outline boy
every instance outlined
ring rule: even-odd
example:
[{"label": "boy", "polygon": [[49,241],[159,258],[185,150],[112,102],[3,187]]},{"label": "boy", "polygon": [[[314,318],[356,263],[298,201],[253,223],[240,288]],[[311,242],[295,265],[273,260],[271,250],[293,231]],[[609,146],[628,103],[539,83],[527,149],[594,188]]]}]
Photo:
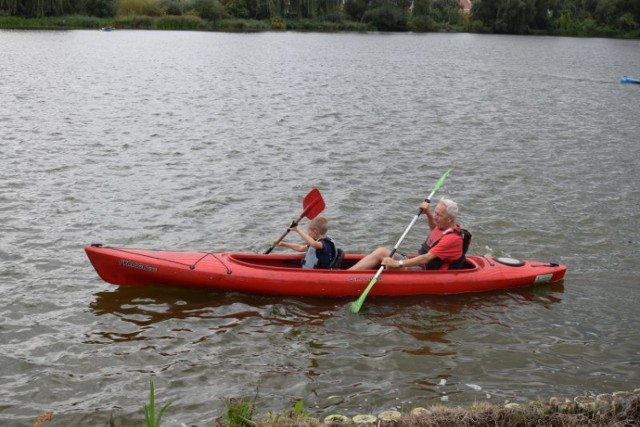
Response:
[{"label": "boy", "polygon": [[283,246],[299,252],[307,251],[302,263],[302,268],[315,269],[329,269],[336,253],[335,243],[326,236],[328,229],[328,222],[326,218],[322,216],[318,216],[309,222],[306,232],[296,225],[289,229],[297,232],[306,244],[300,244],[285,242],[274,242],[274,246]]}]

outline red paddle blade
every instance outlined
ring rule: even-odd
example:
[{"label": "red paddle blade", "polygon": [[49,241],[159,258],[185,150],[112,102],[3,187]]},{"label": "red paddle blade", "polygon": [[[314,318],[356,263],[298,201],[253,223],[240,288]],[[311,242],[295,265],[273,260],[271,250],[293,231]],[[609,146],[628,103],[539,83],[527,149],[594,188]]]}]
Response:
[{"label": "red paddle blade", "polygon": [[[299,222],[302,218],[306,217],[311,220],[316,217],[319,213],[323,211],[325,207],[324,201],[318,189],[314,188],[307,194],[303,200],[303,211],[295,223]],[[278,243],[284,239],[289,232],[288,228],[280,237],[276,242]],[[264,254],[268,254],[276,247],[273,244]]]},{"label": "red paddle blade", "polygon": [[300,216],[299,219],[306,217],[311,220],[324,210],[325,206],[325,203],[320,192],[316,187],[307,194],[303,200],[303,206],[304,210]]}]

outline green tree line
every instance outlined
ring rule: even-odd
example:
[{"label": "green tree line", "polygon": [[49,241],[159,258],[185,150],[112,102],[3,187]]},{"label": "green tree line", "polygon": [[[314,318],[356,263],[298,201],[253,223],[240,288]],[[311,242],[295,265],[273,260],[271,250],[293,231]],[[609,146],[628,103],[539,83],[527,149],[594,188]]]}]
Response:
[{"label": "green tree line", "polygon": [[476,0],[473,5],[473,25],[477,26],[476,30],[500,33],[516,34],[539,33],[596,36],[604,36],[625,35],[636,38],[640,36],[640,0]]},{"label": "green tree line", "polygon": [[474,0],[471,13],[464,13],[457,0],[0,0],[0,17],[38,18],[77,15],[104,18],[119,16],[168,17],[182,17],[214,22],[227,19],[269,21],[272,29],[301,28],[299,22],[351,22],[361,24],[363,28],[384,31],[464,31],[515,34],[541,34],[640,37],[640,0]]}]

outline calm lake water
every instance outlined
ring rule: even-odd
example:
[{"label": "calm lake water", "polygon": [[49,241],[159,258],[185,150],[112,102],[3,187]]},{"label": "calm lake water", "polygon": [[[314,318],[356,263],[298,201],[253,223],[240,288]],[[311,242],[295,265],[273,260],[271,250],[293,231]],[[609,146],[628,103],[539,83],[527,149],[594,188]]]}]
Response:
[{"label": "calm lake water", "polygon": [[[619,84],[622,75],[640,76],[640,41],[447,34],[234,34],[138,31],[0,31],[0,425],[29,426],[44,410],[56,413],[52,425],[105,425],[112,413],[118,426],[141,425],[150,379],[154,380],[158,402],[173,402],[162,425],[209,425],[224,412],[226,398],[257,395],[259,417],[289,409],[301,398],[311,415],[374,413],[436,404],[464,405],[480,401],[499,403],[640,388],[640,250],[640,120],[640,86]],[[368,299],[360,315],[349,313],[349,300],[309,300],[176,290],[119,288],[101,281],[82,252],[87,243],[160,249],[263,252],[301,210],[301,199],[314,186],[323,193],[334,236],[348,252],[367,252],[380,245],[393,245],[441,174],[452,165],[454,169],[440,192],[461,204],[461,223],[475,234],[470,252],[560,262],[569,265],[564,284],[509,292],[434,298]],[[422,220],[406,238],[401,250],[414,251],[427,231]]]}]

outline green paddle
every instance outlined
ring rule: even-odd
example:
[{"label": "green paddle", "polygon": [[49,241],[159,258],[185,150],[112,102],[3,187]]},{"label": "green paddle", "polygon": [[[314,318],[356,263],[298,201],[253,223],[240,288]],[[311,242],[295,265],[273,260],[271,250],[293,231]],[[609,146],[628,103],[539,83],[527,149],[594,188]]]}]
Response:
[{"label": "green paddle", "polygon": [[[360,311],[366,297],[378,279],[385,267],[381,265],[380,267],[366,288],[357,301],[351,303],[351,308],[352,312],[357,313]],[[405,230],[396,244],[393,248],[389,256],[389,257],[393,257],[393,256],[404,239],[419,217],[423,213],[420,208],[417,213],[409,225]],[[452,169],[451,167],[441,176],[429,196],[425,201],[430,202],[430,200],[440,188]]]},{"label": "green paddle", "polygon": [[[325,203],[319,190],[314,188],[307,194],[303,200],[303,211],[300,215],[297,220],[295,220],[279,238],[276,242],[277,244],[284,239],[289,232],[291,227],[295,227],[302,218],[306,217],[311,220],[324,210],[325,206]],[[276,247],[273,244],[264,254],[268,254]]]}]

